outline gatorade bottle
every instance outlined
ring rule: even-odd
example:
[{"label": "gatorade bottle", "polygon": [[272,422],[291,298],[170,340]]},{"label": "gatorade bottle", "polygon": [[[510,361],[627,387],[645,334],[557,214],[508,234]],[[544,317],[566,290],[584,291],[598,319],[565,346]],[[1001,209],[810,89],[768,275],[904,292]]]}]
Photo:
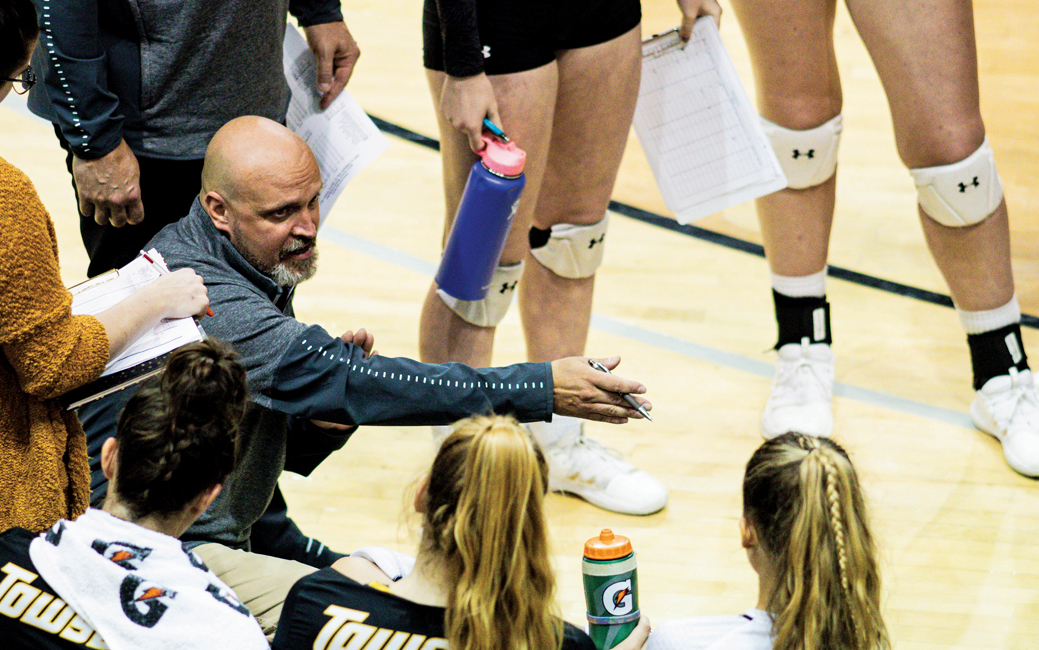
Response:
[{"label": "gatorade bottle", "polygon": [[638,604],[636,559],[629,539],[615,534],[609,529],[603,529],[599,536],[587,541],[584,548],[583,577],[590,637],[599,650],[609,650],[625,639],[637,625],[640,618],[640,612]]},{"label": "gatorade bottle", "polygon": [[505,143],[484,135],[485,148],[478,153],[483,159],[474,163],[460,202],[435,280],[438,287],[454,298],[469,301],[482,300],[485,296],[494,271],[499,262],[525,181],[523,171],[526,154],[512,142]]}]

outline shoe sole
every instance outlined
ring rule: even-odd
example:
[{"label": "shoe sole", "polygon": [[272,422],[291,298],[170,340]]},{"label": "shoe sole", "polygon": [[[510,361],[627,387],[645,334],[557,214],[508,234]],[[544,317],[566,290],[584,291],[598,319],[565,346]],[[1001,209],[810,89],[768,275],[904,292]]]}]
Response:
[{"label": "shoe sole", "polygon": [[607,497],[603,498],[601,492],[595,491],[593,497],[583,493],[578,489],[561,487],[557,484],[550,483],[549,489],[554,492],[577,497],[597,507],[614,513],[637,516],[646,516],[660,511],[667,505],[667,500],[665,496],[664,502],[657,507],[640,510],[632,510],[624,507],[623,503]]}]

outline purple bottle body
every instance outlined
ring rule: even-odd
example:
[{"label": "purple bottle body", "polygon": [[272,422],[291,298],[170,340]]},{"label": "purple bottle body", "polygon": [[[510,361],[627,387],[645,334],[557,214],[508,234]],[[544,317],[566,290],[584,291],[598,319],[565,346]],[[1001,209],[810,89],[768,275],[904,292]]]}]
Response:
[{"label": "purple bottle body", "polygon": [[482,161],[477,161],[472,167],[435,279],[437,287],[456,299],[469,301],[482,300],[486,295],[492,277],[501,257],[525,182],[525,175],[506,176],[490,171]]}]

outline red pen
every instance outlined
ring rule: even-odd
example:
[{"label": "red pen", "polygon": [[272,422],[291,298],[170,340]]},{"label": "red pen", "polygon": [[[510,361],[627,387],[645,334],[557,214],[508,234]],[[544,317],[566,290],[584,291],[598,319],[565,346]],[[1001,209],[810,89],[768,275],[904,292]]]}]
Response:
[{"label": "red pen", "polygon": [[[146,253],[148,252],[141,251],[141,254],[150,264],[155,265],[160,274],[166,274],[167,271],[161,266],[157,266],[157,263]],[[210,317],[214,317],[215,315],[212,309],[207,307],[206,314]]]}]

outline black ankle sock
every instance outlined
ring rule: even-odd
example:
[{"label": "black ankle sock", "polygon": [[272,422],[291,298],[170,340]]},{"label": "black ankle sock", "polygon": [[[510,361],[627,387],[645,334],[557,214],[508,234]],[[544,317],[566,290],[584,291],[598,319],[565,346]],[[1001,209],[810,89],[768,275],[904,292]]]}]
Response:
[{"label": "black ankle sock", "polygon": [[775,349],[790,343],[799,343],[806,337],[812,343],[832,343],[829,312],[829,304],[824,297],[806,297],[796,298],[787,296],[773,290],[773,296],[779,336]]},{"label": "black ankle sock", "polygon": [[971,357],[975,390],[980,390],[988,380],[994,377],[1008,374],[1011,367],[1020,371],[1028,369],[1027,359],[1024,349],[1020,331],[1020,324],[1014,324],[999,329],[979,334],[968,334],[967,339]]}]

